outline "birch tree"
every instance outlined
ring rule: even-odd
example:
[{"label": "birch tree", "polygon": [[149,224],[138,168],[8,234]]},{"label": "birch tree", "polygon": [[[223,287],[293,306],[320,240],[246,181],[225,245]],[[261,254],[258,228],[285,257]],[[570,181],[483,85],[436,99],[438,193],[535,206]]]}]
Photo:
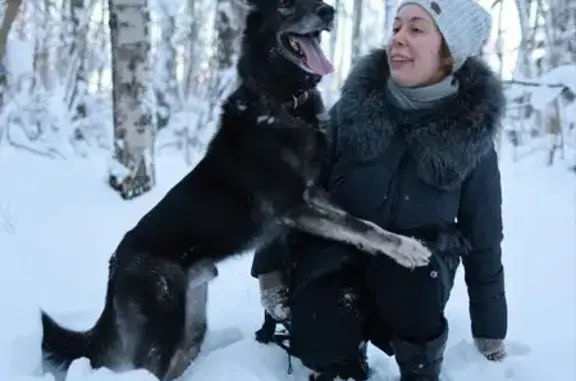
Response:
[{"label": "birch tree", "polygon": [[69,48],[69,55],[68,59],[74,62],[75,66],[75,73],[69,96],[69,108],[73,110],[74,119],[87,117],[85,100],[88,89],[88,75],[86,66],[87,40],[90,10],[86,5],[84,0],[70,0],[69,5],[72,24],[72,33],[73,39]]},{"label": "birch tree", "polygon": [[176,71],[176,66],[177,54],[174,42],[174,37],[176,34],[176,18],[180,4],[178,1],[170,0],[161,0],[157,2],[159,10],[160,37],[161,41],[157,53],[154,80],[154,89],[157,105],[157,112],[156,114],[158,130],[167,126],[170,120],[170,116],[176,103],[177,84]]},{"label": "birch tree", "polygon": [[396,10],[398,6],[398,0],[384,0],[385,15],[384,20],[384,26],[385,36],[388,37],[392,30],[395,16]]},{"label": "birch tree", "polygon": [[352,25],[353,25],[352,32],[352,43],[351,64],[354,65],[362,53],[362,38],[361,27],[363,20],[363,8],[364,4],[363,0],[354,0],[353,16]]},{"label": "birch tree", "polygon": [[240,47],[241,38],[244,27],[244,21],[246,13],[246,8],[241,1],[233,0],[216,0],[216,7],[214,53],[210,60],[211,73],[209,82],[204,90],[205,94],[204,97],[208,100],[206,108],[202,111],[199,120],[199,126],[205,126],[210,125],[217,119],[219,103],[227,94],[235,84],[236,76],[235,66]]},{"label": "birch tree", "polygon": [[3,91],[7,81],[7,73],[3,62],[8,40],[8,35],[17,16],[22,2],[22,0],[5,0],[2,24],[0,26],[0,109],[3,104]]},{"label": "birch tree", "polygon": [[521,75],[525,78],[533,78],[534,74],[534,64],[532,57],[536,45],[535,41],[536,35],[536,28],[531,25],[531,21],[534,17],[533,13],[535,8],[532,0],[515,0],[515,3],[518,14],[518,19],[522,38],[518,50],[518,57],[516,65],[516,73]]},{"label": "birch tree", "polygon": [[110,169],[110,185],[119,192],[124,199],[131,199],[149,190],[154,184],[153,146],[154,142],[153,113],[150,97],[150,58],[149,13],[147,0],[109,0],[109,23],[111,39],[112,59],[114,142],[113,164]]}]

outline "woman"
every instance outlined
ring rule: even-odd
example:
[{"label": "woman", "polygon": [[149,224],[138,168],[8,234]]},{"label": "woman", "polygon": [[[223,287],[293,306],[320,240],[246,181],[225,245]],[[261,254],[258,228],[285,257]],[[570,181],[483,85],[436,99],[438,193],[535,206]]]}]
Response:
[{"label": "woman", "polygon": [[[479,351],[489,360],[502,360],[505,355],[503,343],[507,329],[507,309],[501,253],[502,227],[500,174],[493,142],[505,104],[500,82],[483,62],[474,57],[488,38],[491,26],[490,15],[472,0],[405,0],[397,10],[392,37],[386,47],[362,58],[352,71],[343,87],[341,97],[331,110],[330,140],[333,154],[326,169],[325,185],[336,202],[354,215],[370,220],[387,229],[422,239],[435,253],[429,266],[412,270],[401,267],[388,258],[357,255],[350,246],[296,233],[285,241],[274,242],[255,254],[252,273],[259,278],[263,305],[277,320],[290,319],[292,349],[306,366],[318,372],[318,380],[332,380],[337,376],[359,380],[367,378],[364,341],[369,340],[396,359],[403,381],[438,381],[448,333],[444,311],[452,286],[456,270],[462,259],[470,302],[471,330]],[[286,301],[285,289],[291,290]]]}]

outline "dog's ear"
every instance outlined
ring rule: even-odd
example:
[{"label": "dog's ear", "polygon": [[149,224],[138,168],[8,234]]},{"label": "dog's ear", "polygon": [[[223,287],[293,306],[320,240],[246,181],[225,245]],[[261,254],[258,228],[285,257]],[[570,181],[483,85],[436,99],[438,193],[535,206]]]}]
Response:
[{"label": "dog's ear", "polygon": [[249,11],[254,9],[257,7],[252,3],[256,2],[253,0],[232,0],[234,3],[247,11]]},{"label": "dog's ear", "polygon": [[242,7],[249,11],[252,10],[261,10],[264,8],[266,8],[271,1],[269,0],[232,0],[236,3]]},{"label": "dog's ear", "polygon": [[261,12],[266,13],[273,10],[277,8],[278,4],[278,0],[232,0],[247,10],[250,11],[256,10]]}]

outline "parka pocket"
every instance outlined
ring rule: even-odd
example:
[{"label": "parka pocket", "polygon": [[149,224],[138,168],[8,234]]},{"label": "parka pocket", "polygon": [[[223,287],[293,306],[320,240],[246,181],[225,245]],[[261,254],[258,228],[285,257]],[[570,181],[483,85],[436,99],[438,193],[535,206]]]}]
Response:
[{"label": "parka pocket", "polygon": [[442,298],[441,303],[445,306],[448,301],[454,284],[456,273],[461,261],[460,253],[456,251],[437,251],[433,253],[433,257],[438,269],[438,273],[442,286],[443,291],[441,298]]}]

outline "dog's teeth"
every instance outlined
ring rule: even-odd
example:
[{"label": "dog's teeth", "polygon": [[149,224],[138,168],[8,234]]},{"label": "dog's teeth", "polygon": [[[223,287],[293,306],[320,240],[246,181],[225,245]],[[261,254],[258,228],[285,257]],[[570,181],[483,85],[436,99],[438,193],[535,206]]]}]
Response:
[{"label": "dog's teeth", "polygon": [[270,118],[268,115],[262,115],[257,117],[257,123],[262,123],[266,121]]},{"label": "dog's teeth", "polygon": [[301,53],[302,53],[301,47],[299,43],[295,40],[291,38],[289,40],[290,45],[296,52]]}]

